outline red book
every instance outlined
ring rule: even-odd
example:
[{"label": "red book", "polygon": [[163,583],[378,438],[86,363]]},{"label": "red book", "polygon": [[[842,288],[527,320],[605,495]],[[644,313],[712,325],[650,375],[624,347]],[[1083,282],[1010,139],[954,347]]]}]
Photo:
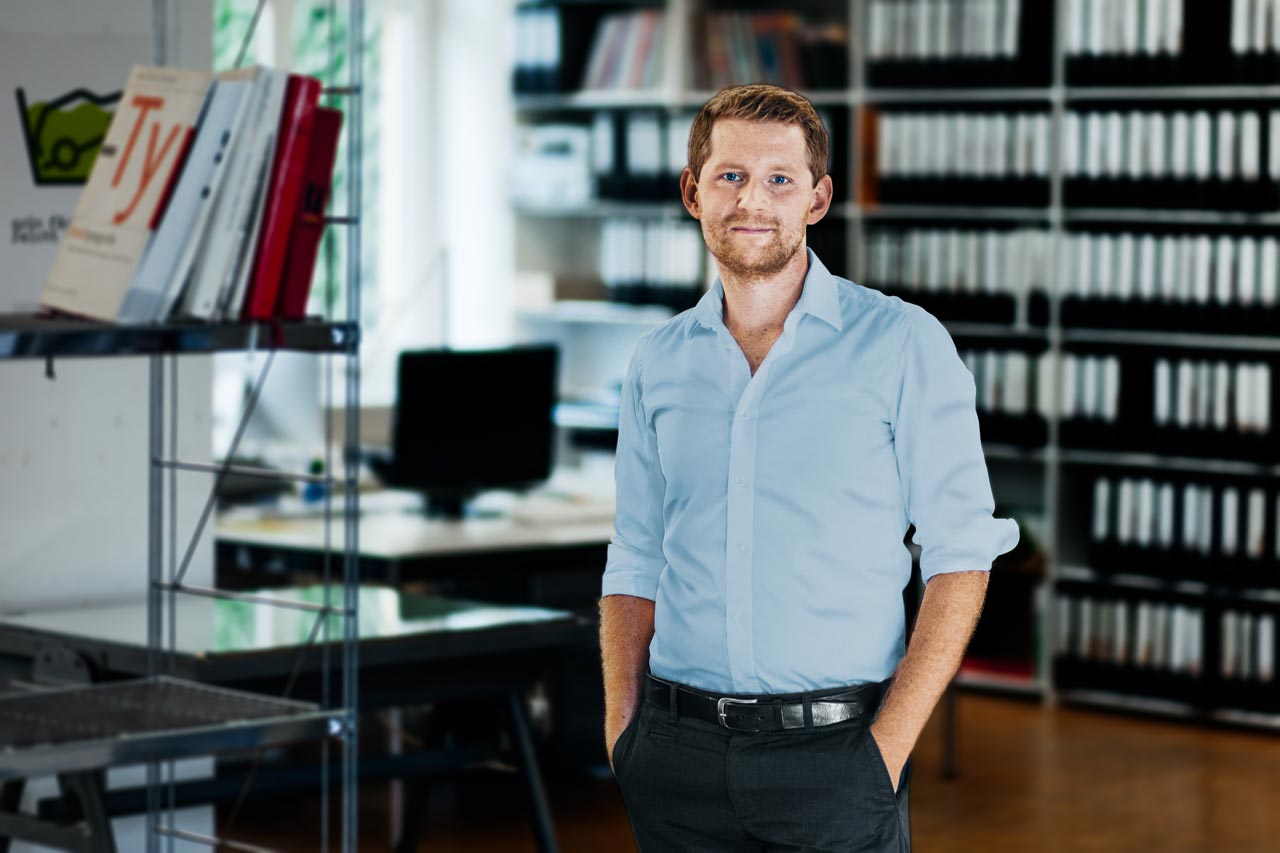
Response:
[{"label": "red book", "polygon": [[243,318],[247,320],[265,320],[273,317],[281,284],[281,279],[292,226],[302,188],[321,87],[320,80],[302,75],[290,74],[280,121],[271,173],[252,271],[244,302]]},{"label": "red book", "polygon": [[304,317],[320,241],[324,231],[324,218],[330,191],[343,115],[341,111],[322,107],[317,110],[303,181],[287,251],[277,316],[283,319],[300,319]]}]

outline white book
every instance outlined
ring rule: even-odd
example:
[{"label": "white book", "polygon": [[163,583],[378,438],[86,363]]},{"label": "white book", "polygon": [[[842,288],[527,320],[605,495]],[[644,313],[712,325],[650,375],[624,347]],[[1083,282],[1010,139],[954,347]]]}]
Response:
[{"label": "white book", "polygon": [[1091,659],[1096,637],[1094,624],[1094,602],[1089,596],[1083,596],[1078,600],[1079,628],[1076,637],[1077,645],[1076,652],[1078,657],[1085,660]]},{"label": "white book", "polygon": [[1135,482],[1128,478],[1120,479],[1118,494],[1116,525],[1116,539],[1121,544],[1127,544],[1134,539],[1135,505]]},{"label": "white book", "polygon": [[1116,256],[1114,286],[1113,290],[1116,297],[1125,300],[1132,300],[1135,287],[1134,273],[1135,263],[1135,240],[1133,234],[1126,232],[1118,235],[1115,239],[1115,252]]},{"label": "white book", "polygon": [[952,58],[959,54],[959,46],[956,39],[955,26],[954,4],[953,0],[942,0],[938,5],[936,16],[936,23],[939,43],[943,57]]},{"label": "white book", "polygon": [[1265,490],[1259,488],[1254,488],[1249,491],[1246,514],[1247,524],[1245,547],[1247,556],[1253,559],[1260,559],[1264,553],[1266,530],[1265,524],[1266,502]]},{"label": "white book", "polygon": [[1088,178],[1095,179],[1102,177],[1105,167],[1105,154],[1104,150],[1106,131],[1104,114],[1097,112],[1084,113],[1086,139],[1084,173]]},{"label": "white book", "polygon": [[203,239],[212,204],[226,171],[225,162],[229,142],[238,134],[249,83],[215,80],[211,84],[195,130],[195,136],[162,218],[133,277],[119,313],[119,322],[132,324],[155,323],[167,319],[187,283],[198,248]]},{"label": "white book", "polygon": [[1254,616],[1250,613],[1241,613],[1238,621],[1239,629],[1238,647],[1239,651],[1239,677],[1246,681],[1254,679],[1254,648],[1255,638],[1254,633]]},{"label": "white book", "polygon": [[1199,677],[1203,669],[1203,612],[1199,609],[1188,608],[1188,628],[1187,637],[1188,649],[1187,654],[1188,674],[1193,677]]},{"label": "white book", "polygon": [[1160,487],[1159,502],[1157,540],[1160,547],[1167,549],[1172,547],[1174,539],[1175,516],[1174,507],[1174,489],[1171,483],[1164,483]]},{"label": "white book", "polygon": [[1064,49],[1069,56],[1082,53],[1084,49],[1086,18],[1090,0],[1067,0],[1065,42]]},{"label": "white book", "polygon": [[[1182,235],[1179,239],[1181,265],[1179,273],[1178,298],[1185,302],[1191,302],[1196,298],[1198,274],[1201,252],[1201,244],[1197,237],[1190,235]],[[1202,256],[1207,259],[1207,255]]]},{"label": "white book", "polygon": [[1154,420],[1157,426],[1164,426],[1168,424],[1170,417],[1170,408],[1172,377],[1170,362],[1164,358],[1158,358],[1155,363],[1154,392]]},{"label": "white book", "polygon": [[1000,400],[1004,383],[1004,361],[1000,352],[993,350],[985,350],[983,354],[983,381],[978,390],[979,396],[979,407],[989,411],[998,410],[1000,406]]},{"label": "white book", "polygon": [[896,116],[887,113],[880,115],[876,126],[877,140],[877,171],[883,177],[892,177],[898,172],[897,154],[901,150],[896,131],[897,121]]},{"label": "white book", "polygon": [[1274,680],[1275,672],[1276,637],[1275,618],[1272,614],[1261,614],[1258,619],[1257,634],[1258,641],[1257,680],[1269,684]]},{"label": "white book", "polygon": [[1192,286],[1192,299],[1199,304],[1206,304],[1210,301],[1211,291],[1212,257],[1212,242],[1210,236],[1201,234],[1196,238]]},{"label": "white book", "polygon": [[1175,393],[1175,420],[1177,427],[1185,429],[1192,425],[1193,419],[1194,383],[1194,367],[1192,362],[1184,359],[1179,361],[1176,366]]},{"label": "white book", "polygon": [[1185,177],[1192,172],[1192,141],[1191,118],[1186,112],[1176,112],[1171,115],[1170,130],[1171,148],[1168,166],[1168,171],[1171,176],[1178,178]]},{"label": "white book", "polygon": [[1115,422],[1118,418],[1118,405],[1120,397],[1120,361],[1118,357],[1108,356],[1102,360],[1102,402],[1101,415],[1103,419],[1109,422]]},{"label": "white book", "polygon": [[1271,110],[1268,116],[1268,175],[1273,180],[1280,180],[1280,110]]},{"label": "white book", "polygon": [[1180,250],[1179,242],[1174,235],[1165,235],[1159,239],[1159,268],[1156,280],[1158,293],[1161,299],[1167,302],[1175,302],[1178,298],[1178,286],[1180,279],[1178,262]]},{"label": "white book", "polygon": [[1145,173],[1149,144],[1147,140],[1148,129],[1147,114],[1139,112],[1127,112],[1125,116],[1127,139],[1125,147],[1125,160],[1124,171],[1127,177],[1136,179],[1143,177]]},{"label": "white book", "polygon": [[[185,306],[194,316],[234,320],[239,318],[255,256],[288,81],[288,73],[259,66],[225,73],[221,79],[253,80],[254,87],[245,120],[245,134],[236,148],[225,179],[228,192],[222,193],[212,214],[209,240],[202,249],[196,265],[203,275],[216,277],[217,284],[197,279],[192,282],[206,298],[199,306]],[[207,305],[207,295],[216,291],[215,305],[210,309]]]},{"label": "white book", "polygon": [[1206,180],[1210,177],[1212,170],[1212,156],[1213,120],[1209,112],[1201,110],[1194,113],[1192,121],[1194,140],[1192,144],[1193,154],[1193,175],[1200,180]]},{"label": "white book", "polygon": [[1104,52],[1106,40],[1105,35],[1105,10],[1107,0],[1086,0],[1085,5],[1087,9],[1084,52],[1089,55],[1098,56]]},{"label": "white book", "polygon": [[1055,416],[1055,396],[1057,388],[1056,375],[1057,361],[1052,351],[1046,351],[1039,356],[1037,362],[1037,412],[1046,418],[1051,418]]},{"label": "white book", "polygon": [[1169,171],[1169,123],[1163,113],[1157,112],[1145,113],[1147,152],[1147,164],[1146,174],[1154,178],[1163,178]]},{"label": "white book", "polygon": [[1064,420],[1074,418],[1077,413],[1077,404],[1076,400],[1078,365],[1076,356],[1071,353],[1063,353],[1061,359],[1061,395],[1060,400],[1061,416]]},{"label": "white book", "polygon": [[1163,29],[1162,24],[1164,11],[1163,7],[1166,0],[1145,0],[1145,6],[1143,20],[1141,49],[1143,54],[1153,56],[1160,52],[1163,44]]},{"label": "white book", "polygon": [[945,290],[952,291],[964,291],[962,276],[963,249],[960,231],[948,230],[945,234],[946,253],[943,260],[944,271],[943,276]]},{"label": "white book", "polygon": [[1165,16],[1165,25],[1164,43],[1166,51],[1171,54],[1178,55],[1182,53],[1183,39],[1183,8],[1181,0],[1165,0],[1164,6]]},{"label": "white book", "polygon": [[1257,180],[1260,175],[1261,120],[1256,112],[1249,111],[1239,114],[1239,135],[1240,149],[1239,172],[1241,178],[1245,180]]},{"label": "white book", "polygon": [[1280,4],[1275,0],[1270,0],[1270,22],[1268,44],[1268,50],[1272,52],[1280,52]]},{"label": "white book", "polygon": [[1154,480],[1148,478],[1144,478],[1137,483],[1136,492],[1136,505],[1137,515],[1135,537],[1137,544],[1142,547],[1150,547],[1153,538],[1155,524],[1156,492]]},{"label": "white book", "polygon": [[1277,278],[1280,273],[1280,243],[1273,237],[1262,238],[1259,250],[1257,291],[1259,304],[1265,307],[1270,307],[1276,305],[1277,287]]},{"label": "white book", "polygon": [[1082,373],[1083,394],[1084,400],[1080,413],[1087,418],[1098,418],[1102,413],[1101,397],[1102,385],[1101,357],[1089,355],[1080,361],[1080,373]]},{"label": "white book", "polygon": [[1253,4],[1253,0],[1231,0],[1230,14],[1230,42],[1231,50],[1237,54],[1243,54],[1250,49],[1251,42],[1249,31],[1251,20],[1250,8]]},{"label": "white book", "polygon": [[1270,433],[1270,399],[1271,369],[1268,363],[1259,363],[1254,366],[1254,387],[1253,391],[1254,401],[1255,421],[1260,432]]},{"label": "white book", "polygon": [[1234,410],[1236,429],[1243,432],[1249,432],[1257,429],[1257,423],[1255,417],[1255,384],[1253,366],[1248,362],[1237,362],[1234,369]]},{"label": "white book", "polygon": [[868,59],[877,60],[883,58],[887,53],[886,44],[886,36],[887,18],[892,4],[887,0],[872,0],[869,11],[868,32]]},{"label": "white book", "polygon": [[973,137],[973,149],[975,153],[974,174],[978,177],[994,177],[996,173],[991,160],[991,149],[992,117],[984,113],[973,116],[971,126]]},{"label": "white book", "polygon": [[1236,293],[1239,304],[1243,306],[1251,306],[1257,299],[1258,284],[1257,279],[1257,243],[1253,237],[1245,236],[1240,239],[1237,245]]},{"label": "white book", "polygon": [[1104,542],[1110,537],[1110,513],[1111,481],[1106,477],[1099,477],[1094,481],[1093,500],[1093,509],[1091,533],[1093,541]]},{"label": "white book", "polygon": [[1237,489],[1233,487],[1224,487],[1222,491],[1222,538],[1221,547],[1222,553],[1228,556],[1234,556],[1238,550],[1239,522],[1239,494]]},{"label": "white book", "polygon": [[691,114],[682,114],[666,116],[666,151],[665,160],[668,173],[678,176],[688,164],[688,142],[695,116]]},{"label": "white book", "polygon": [[1005,412],[1015,415],[1026,415],[1029,408],[1029,357],[1026,353],[1015,351],[1005,353],[1006,365],[1006,381],[1002,395]]},{"label": "white book", "polygon": [[1033,139],[1032,162],[1032,172],[1036,177],[1046,178],[1050,175],[1049,155],[1050,123],[1049,114],[1042,114],[1034,116],[1033,123],[1034,130]]},{"label": "white book", "polygon": [[1120,11],[1122,18],[1122,25],[1119,31],[1119,44],[1120,52],[1126,56],[1134,56],[1139,52],[1141,44],[1140,15],[1141,0],[1120,0]]},{"label": "white book", "polygon": [[1223,111],[1217,115],[1216,176],[1223,180],[1233,179],[1237,173],[1237,148],[1238,144],[1236,115],[1230,111]]},{"label": "white book", "polygon": [[997,289],[997,281],[995,277],[982,275],[982,250],[984,238],[992,236],[989,231],[986,235],[980,232],[968,232],[964,241],[964,261],[963,265],[964,277],[972,289],[980,289],[988,292]]},{"label": "white book", "polygon": [[1064,174],[1072,176],[1081,172],[1081,138],[1083,130],[1083,125],[1081,114],[1076,112],[1068,112],[1065,117],[1063,154]]},{"label": "white book", "polygon": [[1200,538],[1199,528],[1200,516],[1200,490],[1197,485],[1189,483],[1184,485],[1182,495],[1183,518],[1182,523],[1182,547],[1188,551],[1194,549]]},{"label": "white book", "polygon": [[1145,668],[1152,665],[1154,646],[1154,635],[1151,603],[1147,601],[1139,601],[1136,607],[1135,630],[1135,647],[1134,662],[1136,666]]},{"label": "white book", "polygon": [[1269,30],[1269,17],[1276,13],[1275,0],[1252,0],[1252,18],[1250,26],[1250,50],[1255,53],[1263,53],[1268,50]]},{"label": "white book", "polygon": [[1212,548],[1214,525],[1213,509],[1214,505],[1212,489],[1206,486],[1200,493],[1200,516],[1198,526],[1199,540],[1198,544],[1200,552],[1205,555],[1209,554]]},{"label": "white book", "polygon": [[1230,404],[1230,385],[1231,367],[1227,362],[1219,361],[1213,365],[1213,416],[1212,421],[1215,429],[1224,430],[1228,428]]},{"label": "white book", "polygon": [[1215,268],[1213,286],[1213,292],[1214,300],[1220,305],[1229,305],[1233,299],[1233,289],[1236,272],[1236,244],[1234,239],[1228,235],[1219,236],[1215,250]]},{"label": "white book", "polygon": [[1151,602],[1152,642],[1151,664],[1153,668],[1160,670],[1166,669],[1168,665],[1170,642],[1170,606],[1166,604]]},{"label": "white book", "polygon": [[1112,617],[1113,621],[1112,636],[1113,662],[1118,665],[1126,665],[1129,661],[1131,641],[1128,630],[1129,624],[1129,608],[1126,601],[1116,601],[1113,606]]},{"label": "white book", "polygon": [[590,152],[592,174],[596,176],[610,175],[616,170],[615,151],[615,124],[613,114],[605,112],[599,112],[593,118],[591,129]]},{"label": "white book", "polygon": [[1238,674],[1239,653],[1238,646],[1238,616],[1236,612],[1231,610],[1227,610],[1222,613],[1220,620],[1221,652],[1220,668],[1222,677],[1228,679],[1235,679]]},{"label": "white book", "polygon": [[1021,5],[1019,0],[1000,0],[999,7],[1000,36],[996,54],[1008,58],[1017,57]]},{"label": "white book", "polygon": [[1139,299],[1150,301],[1156,299],[1157,251],[1157,245],[1156,238],[1150,234],[1143,234],[1138,241],[1137,274],[1137,295]]},{"label": "white book", "polygon": [[1114,263],[1113,250],[1113,239],[1110,234],[1104,233],[1096,236],[1095,240],[1096,258],[1096,265],[1095,294],[1101,298],[1110,298],[1113,294]]},{"label": "white book", "polygon": [[1114,178],[1119,177],[1123,174],[1126,152],[1124,147],[1125,139],[1125,116],[1116,110],[1106,114],[1106,128],[1105,159],[1104,168],[1107,175]]},{"label": "white book", "polygon": [[930,0],[919,0],[915,3],[916,13],[916,19],[913,31],[913,42],[911,46],[912,55],[917,58],[929,58],[940,54],[933,45],[933,37],[935,29],[934,13],[936,4]]},{"label": "white book", "polygon": [[1205,427],[1209,425],[1212,400],[1210,386],[1212,374],[1212,369],[1209,360],[1201,359],[1195,363],[1195,397],[1194,424],[1198,427]]},{"label": "white book", "polygon": [[1002,262],[1002,245],[998,234],[989,231],[987,237],[983,244],[983,268],[996,286],[1004,281],[1008,273]]},{"label": "white book", "polygon": [[1186,608],[1181,605],[1166,606],[1170,610],[1169,619],[1169,635],[1167,643],[1167,669],[1175,673],[1182,673],[1187,666],[1187,635],[1188,629]]},{"label": "white book", "polygon": [[661,119],[656,113],[640,112],[627,114],[626,120],[626,170],[632,177],[654,177],[660,175],[663,170]]}]

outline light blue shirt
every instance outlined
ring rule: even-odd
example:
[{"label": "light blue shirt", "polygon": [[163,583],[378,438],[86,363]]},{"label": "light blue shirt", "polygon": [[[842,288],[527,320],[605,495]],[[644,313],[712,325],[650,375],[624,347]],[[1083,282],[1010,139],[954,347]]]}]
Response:
[{"label": "light blue shirt", "polygon": [[655,600],[655,633],[650,646],[650,669],[659,677],[713,691],[751,693],[797,692],[887,679],[906,650],[902,590],[909,581],[912,559],[902,540],[913,522],[924,580],[944,572],[989,570],[994,557],[1012,549],[1020,538],[1016,520],[993,517],[994,503],[979,434],[973,378],[942,323],[919,306],[831,275],[809,249],[809,268],[800,297],[755,376],[723,320],[723,286],[719,278],[695,307],[653,328],[637,343],[622,387],[616,469],[615,533],[609,546],[602,591]]}]

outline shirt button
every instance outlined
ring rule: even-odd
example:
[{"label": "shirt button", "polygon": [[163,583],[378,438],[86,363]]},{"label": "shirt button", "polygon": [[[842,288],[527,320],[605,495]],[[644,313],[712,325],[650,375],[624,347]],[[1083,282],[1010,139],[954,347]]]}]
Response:
[{"label": "shirt button", "polygon": [[739,477],[736,481],[737,485],[742,486],[746,483],[745,482],[744,478]]},{"label": "shirt button", "polygon": [[745,552],[745,545],[740,544],[735,547],[736,552],[740,554]]},{"label": "shirt button", "polygon": [[740,612],[738,612],[733,615],[733,621],[736,623],[741,623],[743,620],[743,614]]},{"label": "shirt button", "polygon": [[749,420],[751,416],[752,415],[748,412],[743,412],[741,417],[745,420]]}]

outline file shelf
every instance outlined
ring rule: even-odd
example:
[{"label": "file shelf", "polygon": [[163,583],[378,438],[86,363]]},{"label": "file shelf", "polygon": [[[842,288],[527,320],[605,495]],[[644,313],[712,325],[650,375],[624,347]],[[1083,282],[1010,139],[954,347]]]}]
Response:
[{"label": "file shelf", "polygon": [[[920,304],[944,322],[960,350],[1027,354],[1044,359],[1045,382],[1037,382],[1026,419],[979,409],[986,457],[1001,468],[1015,466],[1027,479],[1015,491],[1037,493],[1049,524],[1043,538],[1050,572],[1042,590],[1050,603],[1038,618],[1042,637],[1053,637],[1064,569],[1088,564],[1089,494],[1081,494],[1081,478],[1096,473],[1265,484],[1269,496],[1280,486],[1280,459],[1268,432],[1157,428],[1152,415],[1157,359],[1276,365],[1280,346],[1272,334],[1280,317],[1268,294],[1235,285],[1205,300],[1201,282],[1180,299],[1141,298],[1139,266],[1118,291],[1075,280],[1070,252],[1080,237],[1100,238],[1126,259],[1144,235],[1233,240],[1233,252],[1249,255],[1280,226],[1280,164],[1280,124],[1272,139],[1271,112],[1280,109],[1280,44],[1237,15],[1248,3],[1170,3],[1168,18],[1119,18],[1111,28],[1075,19],[1087,5],[1076,0],[924,3],[907,0],[814,0],[801,8],[810,17],[846,22],[850,85],[811,93],[833,121],[832,156],[838,203],[809,241],[833,272]],[[1233,695],[1208,665],[1200,675],[1147,679],[1057,658],[1048,640],[1039,649],[1038,676],[1016,686],[1064,700],[1280,729],[1280,708],[1234,698],[1214,707],[1215,697]],[[1039,281],[1014,282],[1005,290],[972,275],[973,265],[942,287],[870,272],[878,240],[912,232],[953,231],[982,235],[1039,228],[1048,236],[1048,258]],[[662,9],[667,50],[661,83],[653,92],[566,92],[516,98],[518,122],[571,119],[586,125],[592,111],[656,110],[670,116],[688,115],[714,93],[692,77],[694,18],[726,6],[712,0],[669,0],[645,6]],[[1064,135],[1072,114],[1145,114],[1184,115],[1191,133],[1198,113],[1215,115],[1201,163],[1190,138],[1186,176],[1156,181],[1146,171],[1127,178],[1123,166],[1151,163],[1127,152],[1096,175],[1085,173],[1078,149],[1071,164]],[[880,174],[884,117],[951,132],[973,133],[972,117],[980,116],[979,139],[1030,141],[1032,148],[1004,150],[1009,173],[970,175],[932,173],[934,155],[923,156],[923,174],[890,150],[890,174]],[[521,247],[537,235],[566,250],[584,237],[581,220],[593,216],[682,217],[673,173],[652,187],[671,204],[617,198],[577,206],[577,219],[518,206],[517,231]],[[1062,365],[1088,356],[1099,394],[1118,367],[1119,388],[1086,417],[1062,404]],[[1125,567],[1157,584],[1184,583],[1194,573],[1185,565],[1167,578],[1153,554],[1113,552],[1107,575],[1125,577]],[[1156,589],[1187,607],[1200,606],[1205,627],[1223,612],[1213,586]],[[516,256],[519,268],[568,275],[584,273],[564,252],[524,250]],[[1233,581],[1239,599],[1266,608],[1280,585],[1280,570]],[[1244,122],[1215,118],[1232,112],[1255,114],[1257,135],[1242,149]],[[576,2],[551,3],[565,19],[582,15]],[[1219,267],[1239,276],[1239,254]],[[1219,131],[1233,146],[1218,159]],[[750,8],[765,13],[782,4],[759,3]],[[1280,397],[1268,384],[1269,411]],[[1099,417],[1114,404],[1113,422]]]}]

